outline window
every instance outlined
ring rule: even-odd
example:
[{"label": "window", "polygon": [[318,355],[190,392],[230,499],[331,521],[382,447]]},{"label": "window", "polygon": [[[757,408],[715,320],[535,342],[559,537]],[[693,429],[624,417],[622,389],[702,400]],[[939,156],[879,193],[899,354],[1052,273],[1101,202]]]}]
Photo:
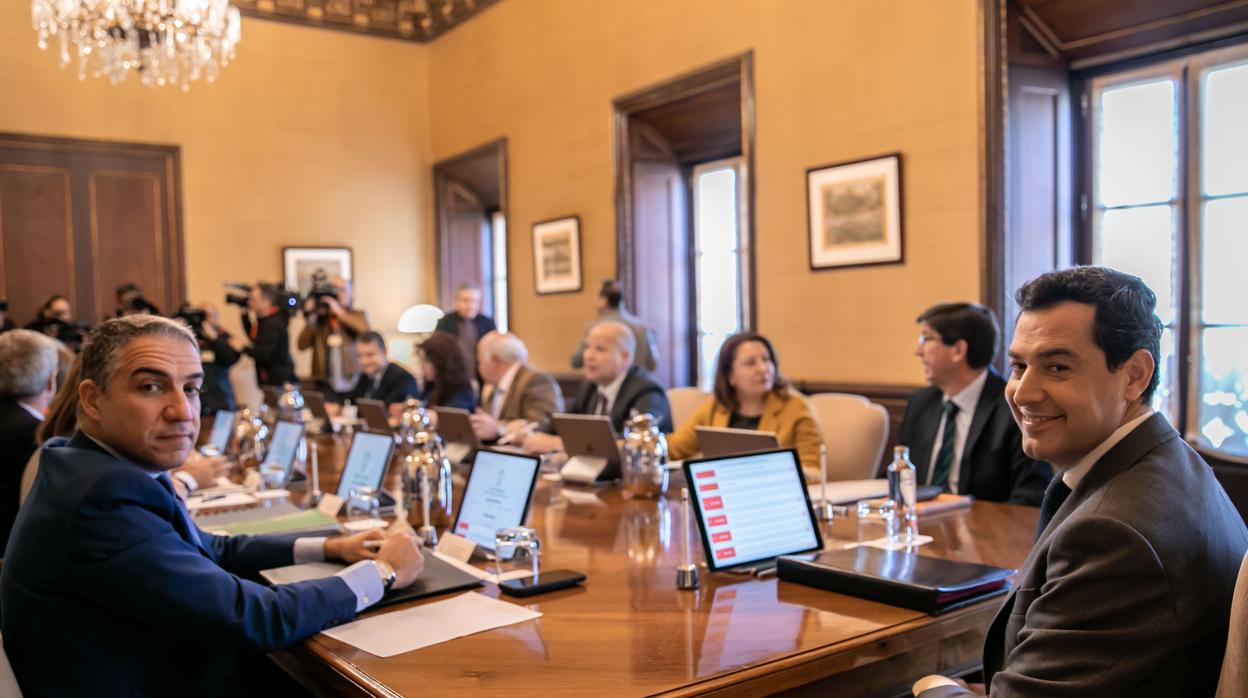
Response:
[{"label": "window", "polygon": [[740,222],[744,218],[742,208],[744,204],[741,157],[698,165],[692,171],[695,260],[695,281],[698,385],[707,391],[712,388],[718,351],[726,338],[744,329],[748,301],[746,263],[749,254],[743,245]]},{"label": "window", "polygon": [[[1158,295],[1158,314],[1163,323],[1161,382],[1154,404],[1197,445],[1228,455],[1248,458],[1248,307],[1236,278],[1248,260],[1248,130],[1248,49],[1240,48],[1176,60],[1141,71],[1093,80],[1091,94],[1093,161],[1091,201],[1092,260],[1140,276]],[[1179,350],[1191,359],[1179,361]]]},{"label": "window", "polygon": [[494,307],[494,318],[499,332],[504,333],[508,332],[508,266],[506,218],[501,211],[495,211],[490,217],[492,232],[492,277],[490,281],[493,293]]}]

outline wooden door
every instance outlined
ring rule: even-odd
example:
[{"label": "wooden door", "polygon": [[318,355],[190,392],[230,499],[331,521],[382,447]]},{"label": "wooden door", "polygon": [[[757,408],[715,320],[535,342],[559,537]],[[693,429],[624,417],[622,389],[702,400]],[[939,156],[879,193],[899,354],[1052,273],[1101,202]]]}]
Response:
[{"label": "wooden door", "polygon": [[661,386],[690,385],[693,341],[690,313],[690,241],[687,186],[680,167],[675,161],[639,160],[633,164],[633,232],[631,246],[635,308],[629,308],[655,330],[659,351],[656,374]]},{"label": "wooden door", "polygon": [[110,315],[115,308],[114,289],[123,282],[135,282],[162,311],[171,314],[186,297],[180,211],[179,153],[177,147],[155,146],[0,134],[0,288],[10,304],[10,316],[20,325],[30,321],[46,298],[56,293],[70,298],[76,319],[94,324]]},{"label": "wooden door", "polygon": [[482,289],[482,314],[493,316],[493,294],[491,290],[492,268],[492,235],[485,207],[478,196],[466,186],[448,177],[440,185],[441,217],[438,234],[440,256],[439,297],[444,308],[451,308],[455,290],[461,283],[477,283]]}]

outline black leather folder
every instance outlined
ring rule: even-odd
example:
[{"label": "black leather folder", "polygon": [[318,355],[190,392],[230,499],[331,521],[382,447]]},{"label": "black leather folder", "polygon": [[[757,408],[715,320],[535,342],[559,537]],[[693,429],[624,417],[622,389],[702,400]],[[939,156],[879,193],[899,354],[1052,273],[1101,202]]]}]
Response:
[{"label": "black leather folder", "polygon": [[1017,571],[920,555],[901,551],[886,551],[869,547],[859,547],[846,550],[778,557],[777,571],[779,579],[936,615],[960,608],[1009,591],[1011,584],[1008,578]]}]

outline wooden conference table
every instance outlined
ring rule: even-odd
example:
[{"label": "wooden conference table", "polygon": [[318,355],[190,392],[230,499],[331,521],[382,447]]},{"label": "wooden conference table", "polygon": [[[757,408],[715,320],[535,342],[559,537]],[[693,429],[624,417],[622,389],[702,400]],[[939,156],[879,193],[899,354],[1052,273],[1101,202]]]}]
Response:
[{"label": "wooden conference table", "polygon": [[[976,668],[980,660],[984,634],[1003,597],[937,617],[786,582],[703,572],[699,591],[676,590],[674,569],[680,560],[680,500],[626,500],[619,489],[590,490],[542,480],[536,490],[529,521],[542,538],[542,569],[570,568],[589,575],[584,586],[525,599],[503,598],[543,613],[539,619],[383,659],[319,634],[271,657],[277,664],[317,695],[415,696],[420,695],[578,696],[815,694],[851,696],[898,695],[919,675]],[[1030,549],[1039,513],[1035,508],[978,502],[970,508],[921,519],[920,531],[935,538],[920,553],[1017,569]],[[332,492],[343,459],[344,443],[328,437],[320,442],[321,488]],[[856,536],[855,521],[837,521],[824,535],[847,540]],[[482,593],[498,597],[498,588],[486,583]],[[428,601],[374,611],[381,613]]]}]

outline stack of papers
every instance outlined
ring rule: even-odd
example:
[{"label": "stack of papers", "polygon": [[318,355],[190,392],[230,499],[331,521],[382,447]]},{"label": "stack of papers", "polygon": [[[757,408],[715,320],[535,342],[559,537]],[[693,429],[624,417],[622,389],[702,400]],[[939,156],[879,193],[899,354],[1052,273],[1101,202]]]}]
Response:
[{"label": "stack of papers", "polygon": [[478,593],[470,592],[452,598],[399,611],[383,613],[323,631],[324,635],[353,646],[375,656],[384,658],[449,641],[461,637],[538,618],[541,614],[520,606],[488,597]]},{"label": "stack of papers", "polygon": [[254,497],[244,492],[239,491],[234,493],[191,497],[187,499],[186,506],[187,510],[192,512],[204,510],[254,505],[258,500]]}]

